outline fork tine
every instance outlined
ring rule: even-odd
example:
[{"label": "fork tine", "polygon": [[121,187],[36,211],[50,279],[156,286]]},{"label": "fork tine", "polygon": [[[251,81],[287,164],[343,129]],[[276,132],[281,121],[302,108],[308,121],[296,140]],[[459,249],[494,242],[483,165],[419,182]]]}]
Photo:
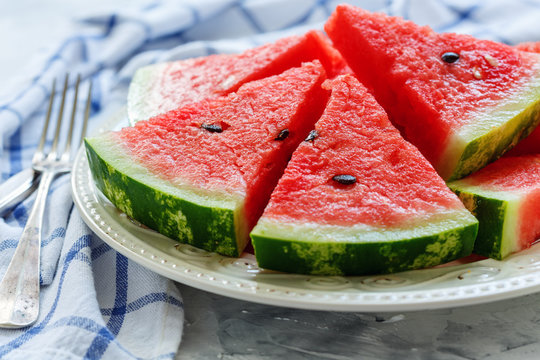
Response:
[{"label": "fork tine", "polygon": [[62,121],[66,95],[69,79],[69,74],[66,74],[64,82],[64,86],[62,94],[61,103],[57,120],[56,128],[53,141],[50,152],[48,156],[49,159],[52,159],[56,158],[60,131]]},{"label": "fork tine", "polygon": [[38,160],[38,157],[42,156],[43,152],[44,145],[46,140],[48,128],[52,111],[52,106],[54,101],[56,89],[56,79],[53,79],[53,82],[50,96],[45,120],[40,141],[32,160],[33,162]]},{"label": "fork tine", "polygon": [[81,136],[79,144],[79,147],[82,146],[83,141],[86,134],[88,121],[90,112],[91,99],[92,83],[90,79],[89,85],[87,98],[85,107],[85,111],[82,130],[81,132]]},{"label": "fork tine", "polygon": [[66,160],[69,159],[71,147],[72,137],[73,130],[75,117],[77,108],[78,92],[78,90],[80,82],[80,75],[79,73],[76,80],[74,96],[71,115],[69,129],[67,138],[64,151],[62,156],[66,158]]}]

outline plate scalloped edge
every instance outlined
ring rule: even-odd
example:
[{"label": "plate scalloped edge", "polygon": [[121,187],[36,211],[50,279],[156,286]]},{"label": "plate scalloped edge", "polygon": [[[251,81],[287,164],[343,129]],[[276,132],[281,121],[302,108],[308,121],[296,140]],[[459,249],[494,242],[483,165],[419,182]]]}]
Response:
[{"label": "plate scalloped edge", "polygon": [[[95,188],[83,147],[78,153],[73,166],[71,183],[74,202],[86,224],[104,241],[114,249],[134,261],[168,278],[200,289],[229,297],[271,305],[317,310],[378,312],[407,311],[453,307],[476,304],[511,298],[540,291],[540,243],[529,249],[513,255],[502,261],[489,259],[463,264],[411,271],[388,275],[340,277],[336,276],[328,277],[278,273],[259,269],[252,254],[244,254],[239,258],[230,258],[201,250],[185,244],[180,244],[153,231],[132,220],[118,210]],[[125,118],[118,117],[111,125],[116,125]]]}]

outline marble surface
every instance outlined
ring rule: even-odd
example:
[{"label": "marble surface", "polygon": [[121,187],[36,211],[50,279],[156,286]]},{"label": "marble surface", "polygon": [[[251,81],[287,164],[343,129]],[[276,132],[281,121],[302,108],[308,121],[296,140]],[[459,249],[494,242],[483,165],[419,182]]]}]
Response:
[{"label": "marble surface", "polygon": [[[177,354],[176,359],[288,359],[451,359],[540,359],[540,293],[487,304],[439,310],[391,313],[354,313],[311,311],[269,306],[232,299],[195,289],[182,284],[177,284],[184,299],[186,316],[183,339]],[[0,32],[10,36],[0,36],[0,48],[7,49],[0,58],[0,94],[11,88],[11,84],[21,80],[12,69],[28,66],[32,58],[45,54],[73,27],[68,18],[97,11],[102,11],[132,2],[128,0],[95,0],[91,2],[60,0],[48,0],[46,5],[38,0],[3,1],[0,5]],[[37,26],[43,18],[56,25],[44,28]]]}]

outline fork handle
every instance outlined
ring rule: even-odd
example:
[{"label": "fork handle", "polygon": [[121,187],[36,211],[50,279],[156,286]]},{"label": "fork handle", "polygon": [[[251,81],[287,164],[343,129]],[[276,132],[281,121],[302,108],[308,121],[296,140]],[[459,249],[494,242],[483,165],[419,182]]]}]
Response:
[{"label": "fork handle", "polygon": [[28,326],[37,320],[39,309],[40,265],[41,230],[47,195],[51,184],[56,175],[54,172],[45,171],[42,175],[38,189],[36,199],[12,259],[0,285],[0,327],[17,328]]}]

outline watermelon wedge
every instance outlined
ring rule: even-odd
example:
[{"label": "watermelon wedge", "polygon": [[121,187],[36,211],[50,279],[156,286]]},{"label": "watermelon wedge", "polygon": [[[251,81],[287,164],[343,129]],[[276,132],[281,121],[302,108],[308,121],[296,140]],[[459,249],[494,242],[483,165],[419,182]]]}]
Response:
[{"label": "watermelon wedge", "polygon": [[220,54],[174,62],[162,63],[143,67],[137,71],[130,85],[127,103],[128,117],[131,123],[146,119],[179,107],[205,99],[219,97],[235,91],[243,84],[255,80],[278,74],[290,68],[299,66],[304,63],[318,58],[330,76],[346,71],[347,67],[341,55],[334,49],[325,35],[319,31],[310,31],[301,36],[292,36],[281,39],[273,43],[251,49],[241,54]]},{"label": "watermelon wedge", "polygon": [[540,154],[520,157],[504,157],[489,165],[477,172],[463,179],[448,183],[449,187],[456,192],[465,205],[479,220],[479,230],[474,249],[475,253],[497,259],[502,259],[510,254],[529,247],[540,235]]},{"label": "watermelon wedge", "polygon": [[262,216],[251,233],[252,241],[258,263],[263,268],[288,272],[325,275],[388,273],[433,266],[471,254],[478,222],[448,188],[429,163],[414,146],[403,139],[398,131],[390,122],[385,112],[361,84],[352,75],[344,75],[324,84],[333,91],[324,113],[312,132],[294,153]]},{"label": "watermelon wedge", "polygon": [[458,179],[479,169],[497,158],[532,131],[540,121],[540,55],[523,52],[509,46],[491,41],[479,40],[467,35],[451,34],[438,34],[428,27],[422,27],[400,18],[367,11],[347,5],[339,5],[325,25],[325,30],[356,75],[373,93],[405,137],[420,149],[442,177],[447,180]]},{"label": "watermelon wedge", "polygon": [[231,256],[239,256],[249,239],[249,232],[260,215],[292,152],[305,137],[323,111],[329,93],[320,86],[325,79],[325,71],[320,62],[316,61],[286,71],[282,74],[245,84],[238,91],[227,96],[201,102],[171,111],[117,132],[111,132],[85,140],[90,167],[97,186],[114,205],[131,217],[167,236],[203,249]]}]

